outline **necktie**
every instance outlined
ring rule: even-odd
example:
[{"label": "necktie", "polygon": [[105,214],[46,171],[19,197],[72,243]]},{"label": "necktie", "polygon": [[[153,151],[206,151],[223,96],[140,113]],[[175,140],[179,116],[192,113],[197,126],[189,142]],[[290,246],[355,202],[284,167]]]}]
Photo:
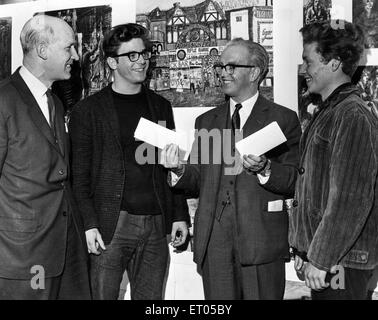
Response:
[{"label": "necktie", "polygon": [[54,137],[56,137],[56,133],[55,120],[56,116],[55,105],[52,94],[50,89],[49,88],[46,92],[47,100],[48,103],[49,117],[50,126],[53,133]]},{"label": "necktie", "polygon": [[239,111],[242,107],[242,105],[241,104],[237,104],[236,103],[234,112],[232,116],[232,129],[235,134],[235,130],[241,129],[240,128],[240,118]]}]

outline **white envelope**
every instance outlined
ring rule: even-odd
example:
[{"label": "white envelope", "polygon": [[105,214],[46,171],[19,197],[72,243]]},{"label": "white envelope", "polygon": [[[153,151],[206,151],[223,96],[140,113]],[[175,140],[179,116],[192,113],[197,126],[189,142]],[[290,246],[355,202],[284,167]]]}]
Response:
[{"label": "white envelope", "polygon": [[142,117],[139,122],[137,127],[134,133],[135,138],[148,143],[158,148],[162,149],[168,144],[178,144],[179,148],[186,152],[188,149],[187,140],[185,134],[182,132],[176,132],[172,130],[166,128]]},{"label": "white envelope", "polygon": [[242,156],[252,154],[250,155],[260,156],[281,144],[287,141],[285,136],[279,126],[277,122],[273,122],[268,125],[260,130],[254,133],[240,141],[235,144],[236,148],[241,155]]}]

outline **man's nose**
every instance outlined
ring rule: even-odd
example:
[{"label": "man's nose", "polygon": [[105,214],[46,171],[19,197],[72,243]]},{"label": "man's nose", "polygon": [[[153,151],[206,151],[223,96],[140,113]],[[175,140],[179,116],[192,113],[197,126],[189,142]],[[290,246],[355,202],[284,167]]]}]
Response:
[{"label": "man's nose", "polygon": [[302,63],[299,68],[299,73],[302,74],[306,73],[306,69],[307,67],[306,63]]},{"label": "man's nose", "polygon": [[80,60],[79,59],[79,56],[75,48],[73,46],[71,49],[71,59],[72,59],[76,61]]}]

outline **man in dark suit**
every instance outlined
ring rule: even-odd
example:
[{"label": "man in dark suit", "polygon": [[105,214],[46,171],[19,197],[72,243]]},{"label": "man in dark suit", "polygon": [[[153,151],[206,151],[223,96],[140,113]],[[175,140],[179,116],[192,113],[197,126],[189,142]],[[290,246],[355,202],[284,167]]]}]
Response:
[{"label": "man in dark suit", "polygon": [[[162,153],[162,160],[166,167],[172,169],[172,183],[177,188],[184,188],[194,195],[199,193],[199,207],[195,217],[194,228],[194,259],[202,271],[205,299],[283,299],[285,283],[285,271],[284,262],[288,257],[288,218],[284,203],[285,198],[292,196],[296,177],[296,166],[298,162],[298,144],[301,132],[297,115],[292,111],[267,100],[259,94],[258,87],[267,74],[269,59],[267,53],[263,47],[256,43],[238,38],[231,41],[221,55],[220,64],[214,67],[221,80],[223,92],[231,99],[220,107],[213,109],[197,118],[195,126],[199,130],[192,149],[189,164],[183,165],[178,161],[178,146],[168,145]],[[234,154],[235,140],[240,138],[239,130],[241,127],[244,138],[274,121],[277,121],[288,141],[262,156],[247,155],[242,158]],[[205,141],[207,132],[212,132],[216,138]],[[229,162],[232,154],[235,162]]]},{"label": "man in dark suit", "polygon": [[164,279],[168,260],[168,245],[165,233],[171,233],[171,238],[175,247],[182,245],[185,241],[188,231],[187,226],[189,216],[185,198],[176,191],[170,189],[167,183],[167,170],[158,164],[156,150],[152,147],[152,159],[147,163],[142,162],[144,144],[134,139],[134,133],[141,116],[154,122],[165,121],[168,128],[173,129],[174,125],[172,109],[168,101],[143,86],[151,57],[150,44],[147,30],[139,25],[131,23],[114,27],[104,38],[103,47],[107,62],[114,74],[114,82],[103,90],[79,103],[73,110],[70,121],[70,129],[73,152],[73,189],[84,220],[88,250],[91,254],[90,270],[92,291],[94,299],[117,299],[123,274],[126,269],[131,283],[131,299],[162,299]]},{"label": "man in dark suit", "polygon": [[10,78],[3,81],[0,86],[0,284],[0,299],[89,299],[90,295],[84,234],[79,217],[75,215],[75,206],[69,183],[69,169],[68,138],[65,128],[63,106],[57,97],[52,95],[49,88],[55,80],[69,79],[72,61],[79,58],[74,47],[75,41],[73,30],[63,20],[38,14],[24,25],[21,34],[21,43],[24,55],[23,64]]}]

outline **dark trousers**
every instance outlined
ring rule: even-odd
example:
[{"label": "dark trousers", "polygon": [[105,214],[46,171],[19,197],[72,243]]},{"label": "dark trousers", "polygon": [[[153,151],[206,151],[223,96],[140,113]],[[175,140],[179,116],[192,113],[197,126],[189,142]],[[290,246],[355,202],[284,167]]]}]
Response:
[{"label": "dark trousers", "polygon": [[345,282],[345,289],[337,289],[330,286],[322,291],[317,291],[311,290],[312,300],[365,300],[367,296],[368,290],[369,281],[373,273],[373,270],[360,270],[348,268],[344,268]]},{"label": "dark trousers", "polygon": [[90,272],[92,291],[94,299],[108,300],[117,300],[123,275],[126,269],[130,281],[131,299],[136,300],[161,300],[163,296],[163,288],[168,259],[168,246],[166,237],[163,231],[163,223],[161,215],[133,215],[129,214],[125,211],[121,211],[114,235],[110,244],[106,246],[106,251],[102,250],[100,255],[91,255]]},{"label": "dark trousers", "polygon": [[279,260],[271,263],[259,265],[241,265],[236,240],[237,234],[235,213],[231,206],[225,208],[220,221],[215,219],[213,228],[203,266],[202,272],[205,300],[278,300],[283,299],[285,286],[285,264],[283,260]]},{"label": "dark trousers", "polygon": [[67,246],[65,256],[66,256],[64,268],[62,274],[59,276],[44,279],[44,289],[32,289],[32,278],[37,274],[31,274],[31,280],[17,280],[0,278],[0,300],[86,300],[91,299],[88,270],[87,255],[82,245],[74,224],[69,214],[68,217]]}]

